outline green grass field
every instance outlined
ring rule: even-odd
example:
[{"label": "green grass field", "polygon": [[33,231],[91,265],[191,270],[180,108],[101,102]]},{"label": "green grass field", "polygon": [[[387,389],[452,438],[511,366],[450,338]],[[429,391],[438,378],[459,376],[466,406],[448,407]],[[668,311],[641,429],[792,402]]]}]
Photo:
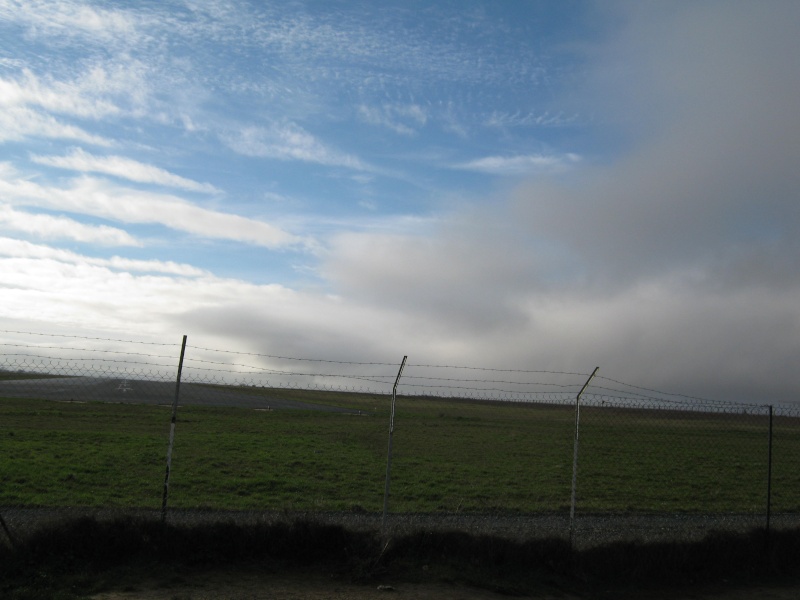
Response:
[{"label": "green grass field", "polygon": [[[295,390],[279,390],[283,397],[352,408],[362,415],[293,410],[257,411],[246,409],[183,406],[179,408],[168,506],[178,508],[341,511],[382,510],[388,441],[389,397]],[[391,512],[531,512],[568,510],[572,476],[574,410],[569,407],[399,397],[397,402],[390,502]],[[586,408],[582,410],[577,498],[579,511],[728,512],[762,512],[766,509],[768,441],[766,417]],[[166,407],[95,403],[66,403],[27,399],[0,399],[0,506],[89,506],[160,508],[171,410]],[[773,511],[800,511],[800,419],[777,418],[774,429],[772,504]]]}]

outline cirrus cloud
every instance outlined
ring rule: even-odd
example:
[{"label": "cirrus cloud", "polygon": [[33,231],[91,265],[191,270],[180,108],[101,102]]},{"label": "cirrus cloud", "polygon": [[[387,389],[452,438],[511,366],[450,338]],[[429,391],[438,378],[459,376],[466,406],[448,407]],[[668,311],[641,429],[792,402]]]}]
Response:
[{"label": "cirrus cloud", "polygon": [[9,206],[0,204],[0,227],[20,232],[44,239],[67,239],[104,246],[141,246],[142,243],[126,232],[120,229],[103,225],[87,225],[66,217],[43,214],[33,214],[28,212],[15,210]]},{"label": "cirrus cloud", "polygon": [[83,172],[90,172],[106,174],[136,182],[154,184],[191,191],[216,194],[221,191],[211,184],[197,182],[172,173],[164,169],[120,156],[110,156],[98,157],[86,152],[79,148],[74,148],[71,153],[65,156],[32,156],[31,160],[36,163],[49,166]]},{"label": "cirrus cloud", "polygon": [[474,171],[496,175],[528,175],[532,173],[562,171],[571,167],[580,161],[580,155],[573,153],[568,153],[563,155],[547,154],[539,154],[508,156],[489,156],[454,165],[453,168],[463,170]]}]

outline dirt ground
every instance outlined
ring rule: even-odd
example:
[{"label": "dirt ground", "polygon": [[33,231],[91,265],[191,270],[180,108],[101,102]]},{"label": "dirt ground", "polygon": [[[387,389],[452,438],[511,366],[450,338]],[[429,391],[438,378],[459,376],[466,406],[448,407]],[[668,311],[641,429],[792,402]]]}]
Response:
[{"label": "dirt ground", "polygon": [[121,585],[119,589],[92,595],[91,600],[354,600],[390,600],[394,598],[412,600],[499,600],[513,597],[522,600],[679,600],[795,600],[800,597],[800,586],[796,582],[789,586],[771,585],[732,587],[724,582],[701,587],[666,590],[619,590],[571,591],[546,586],[523,595],[496,592],[467,586],[462,584],[437,581],[365,583],[359,584],[319,574],[301,573],[260,575],[252,572],[232,572],[228,571],[178,576],[168,581],[146,581]]}]

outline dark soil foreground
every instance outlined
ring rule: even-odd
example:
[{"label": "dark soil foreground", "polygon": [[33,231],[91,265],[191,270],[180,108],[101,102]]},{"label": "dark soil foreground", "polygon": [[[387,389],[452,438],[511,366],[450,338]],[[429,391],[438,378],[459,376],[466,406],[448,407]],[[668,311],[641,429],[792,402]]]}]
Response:
[{"label": "dark soil foreground", "polygon": [[659,600],[676,598],[741,600],[748,598],[783,600],[800,598],[800,529],[773,531],[768,539],[762,530],[745,533],[711,533],[700,541],[668,543],[617,543],[574,552],[563,539],[516,540],[451,531],[422,531],[388,539],[376,533],[305,521],[243,526],[228,522],[187,527],[129,518],[107,521],[85,518],[50,526],[0,548],[0,597],[5,599],[194,600],[217,598],[257,599],[290,598],[359,600],[385,597],[483,600],[509,597],[570,600],[608,598]]},{"label": "dark soil foreground", "polygon": [[388,583],[342,581],[339,577],[311,570],[276,573],[255,572],[251,570],[229,569],[200,573],[174,573],[170,579],[147,579],[110,586],[116,590],[90,595],[91,600],[214,600],[218,599],[245,600],[301,599],[308,600],[390,600],[394,598],[412,600],[499,600],[511,598],[545,600],[587,600],[591,599],[650,600],[796,600],[800,597],[800,583],[734,585],[730,583],[641,588],[631,587],[590,590],[563,589],[556,585],[537,584],[531,590],[520,590],[514,593],[489,590],[452,580],[406,581],[402,578]]}]

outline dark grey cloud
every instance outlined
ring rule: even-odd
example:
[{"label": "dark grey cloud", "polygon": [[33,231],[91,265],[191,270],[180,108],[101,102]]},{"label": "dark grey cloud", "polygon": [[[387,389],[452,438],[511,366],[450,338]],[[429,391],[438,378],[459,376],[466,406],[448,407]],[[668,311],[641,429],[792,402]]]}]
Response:
[{"label": "dark grey cloud", "polygon": [[800,400],[794,369],[800,357],[800,171],[797,167],[800,139],[796,103],[800,93],[800,4],[792,2],[756,3],[711,1],[661,4],[631,2],[601,6],[609,21],[618,23],[612,36],[588,49],[583,112],[594,114],[598,131],[616,132],[619,152],[601,162],[588,157],[568,172],[528,181],[488,209],[469,211],[447,220],[433,236],[388,238],[363,234],[339,238],[323,270],[340,292],[370,303],[381,303],[417,316],[439,335],[484,341],[461,355],[482,363],[487,356],[507,366],[551,365],[587,371],[596,363],[609,374],[637,383],[685,393],[759,402]]},{"label": "dark grey cloud", "polygon": [[756,4],[707,2],[676,5],[664,15],[628,5],[627,22],[618,39],[601,51],[591,94],[598,117],[629,128],[630,150],[612,164],[587,169],[568,185],[557,182],[535,182],[518,190],[514,202],[534,235],[561,240],[576,250],[600,277],[618,283],[676,269],[700,267],[730,276],[771,262],[770,273],[780,281],[793,275],[785,269],[792,263],[779,257],[798,254],[797,235],[800,222],[797,199],[800,174],[794,163],[800,146],[800,119],[796,118],[795,98],[800,97],[800,70],[794,57],[800,52],[800,4],[771,2],[768,9]]}]

